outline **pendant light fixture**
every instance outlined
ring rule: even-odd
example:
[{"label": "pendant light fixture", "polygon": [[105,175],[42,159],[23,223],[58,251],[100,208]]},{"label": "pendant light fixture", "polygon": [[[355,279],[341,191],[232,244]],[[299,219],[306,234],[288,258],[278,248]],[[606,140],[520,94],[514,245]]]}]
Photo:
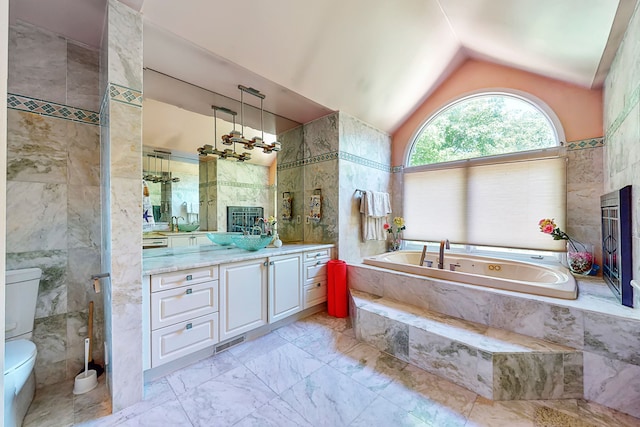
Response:
[{"label": "pendant light fixture", "polygon": [[[159,183],[180,182],[180,178],[176,177],[172,178],[171,167],[171,153],[166,151],[154,150],[153,153],[147,153],[147,170],[143,172],[143,180],[154,183]],[[168,168],[166,176],[165,174],[163,164],[163,159],[168,158]],[[151,158],[154,158],[154,170],[151,174]],[[158,175],[158,157],[160,160],[160,172]]]},{"label": "pendant light fixture", "polygon": [[[252,150],[257,147],[262,149],[264,153],[268,154],[280,151],[281,147],[280,143],[276,141],[270,144],[264,142],[264,114],[263,103],[265,95],[253,88],[249,88],[239,84],[240,96],[241,131],[236,130],[236,126],[235,117],[237,113],[224,107],[212,106],[214,113],[214,133],[215,147],[208,144],[197,149],[200,156],[214,155],[224,159],[229,158],[235,158],[238,162],[243,162],[251,158],[250,153],[245,152],[241,154],[236,153],[236,144],[241,144],[245,150]],[[244,93],[247,93],[260,99],[260,125],[261,137],[254,137],[250,140],[244,137]],[[233,145],[233,149],[218,150],[217,145],[217,111],[222,111],[233,116],[233,130],[226,134],[221,136],[222,144],[229,146]]]}]

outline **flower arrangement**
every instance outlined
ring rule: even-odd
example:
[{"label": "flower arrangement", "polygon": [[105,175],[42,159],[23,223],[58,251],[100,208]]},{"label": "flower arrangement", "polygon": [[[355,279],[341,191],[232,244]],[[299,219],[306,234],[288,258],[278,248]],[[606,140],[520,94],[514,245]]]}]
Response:
[{"label": "flower arrangement", "polygon": [[561,230],[555,223],[553,219],[541,219],[538,224],[541,232],[551,235],[554,240],[567,240],[567,257],[570,270],[575,273],[585,275],[590,273],[593,267],[594,258],[592,251],[588,249],[587,245],[581,243],[569,237],[567,233]]},{"label": "flower arrangement", "polygon": [[267,234],[271,235],[273,234],[277,234],[276,230],[276,226],[277,220],[275,216],[270,216],[266,219],[265,223],[267,226],[267,231],[266,229]]},{"label": "flower arrangement", "polygon": [[391,248],[394,251],[400,248],[401,239],[400,232],[406,229],[405,223],[403,217],[394,217],[393,221],[393,225],[388,224],[390,223],[385,223],[383,227],[388,233],[392,235]]}]

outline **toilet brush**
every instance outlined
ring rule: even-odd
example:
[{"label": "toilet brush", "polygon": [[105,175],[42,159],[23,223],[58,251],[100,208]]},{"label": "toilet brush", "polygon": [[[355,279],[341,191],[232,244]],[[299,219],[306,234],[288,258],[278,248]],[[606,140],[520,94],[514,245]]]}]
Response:
[{"label": "toilet brush", "polygon": [[94,389],[97,385],[97,375],[95,370],[89,370],[89,350],[90,342],[89,338],[85,338],[85,355],[84,359],[85,365],[85,369],[82,373],[78,374],[75,378],[73,393],[76,394],[82,394]]}]

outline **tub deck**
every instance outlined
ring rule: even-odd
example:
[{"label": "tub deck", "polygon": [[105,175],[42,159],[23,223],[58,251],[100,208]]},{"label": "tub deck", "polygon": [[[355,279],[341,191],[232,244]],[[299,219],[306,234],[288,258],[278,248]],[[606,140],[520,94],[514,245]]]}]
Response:
[{"label": "tub deck", "polygon": [[[561,266],[543,265],[518,261],[450,253],[446,254],[444,261],[444,269],[437,269],[437,254],[427,253],[424,266],[419,265],[421,255],[421,251],[398,251],[365,258],[362,263],[374,266],[439,279],[447,280],[469,284],[556,298],[577,299],[577,285],[575,279],[567,269]],[[431,267],[427,266],[431,262]]]}]

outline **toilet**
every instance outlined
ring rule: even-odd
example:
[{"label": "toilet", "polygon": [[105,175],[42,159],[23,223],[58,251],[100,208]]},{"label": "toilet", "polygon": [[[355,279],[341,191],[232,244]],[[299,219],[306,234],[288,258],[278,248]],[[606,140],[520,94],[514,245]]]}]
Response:
[{"label": "toilet", "polygon": [[39,283],[42,272],[39,268],[6,271],[5,298],[5,350],[4,373],[4,427],[20,427],[35,393],[35,378],[33,373],[37,352],[35,344],[30,340],[32,336]]}]

